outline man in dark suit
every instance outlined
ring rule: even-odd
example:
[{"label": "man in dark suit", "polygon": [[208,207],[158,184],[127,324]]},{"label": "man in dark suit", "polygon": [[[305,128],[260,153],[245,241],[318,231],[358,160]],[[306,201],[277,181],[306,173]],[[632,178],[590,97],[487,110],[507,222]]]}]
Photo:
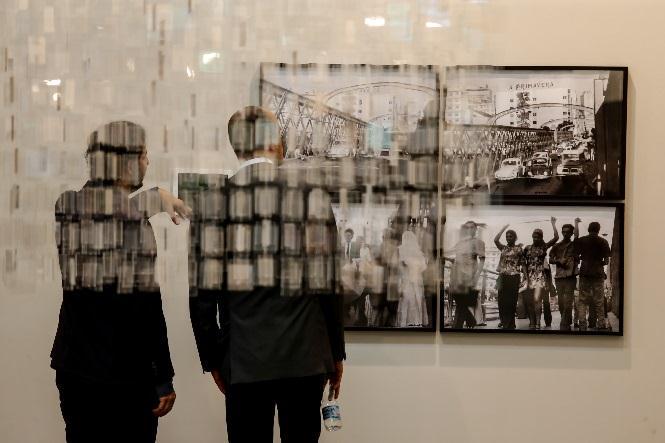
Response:
[{"label": "man in dark suit", "polygon": [[[305,164],[297,160],[290,164],[282,164],[283,150],[274,115],[258,107],[248,107],[231,116],[228,127],[230,140],[241,162],[251,158],[227,181],[211,175],[186,174],[179,178],[182,199],[194,206],[194,215],[190,230],[190,311],[192,324],[203,369],[211,373],[220,391],[225,395],[227,431],[230,442],[272,443],[274,414],[277,407],[282,442],[318,442],[321,428],[320,404],[326,382],[330,383],[330,395],[338,398],[345,354],[341,306],[342,301],[336,290],[337,229],[326,189],[304,179]],[[211,205],[227,210],[209,211]],[[223,248],[214,247],[222,237]]]},{"label": "man in dark suit", "polygon": [[130,194],[140,188],[148,165],[144,129],[132,122],[117,121],[105,125],[90,135],[86,155],[90,168],[90,178],[80,191],[69,191],[62,193],[56,204],[56,240],[62,277],[63,295],[58,327],[51,354],[51,366],[55,371],[68,443],[155,442],[158,417],[166,415],[174,405],[175,395],[172,383],[173,373],[159,287],[154,275],[156,244],[148,217],[165,209],[175,218],[173,203],[182,212],[186,212],[183,203],[164,191],[152,189],[130,199]]},{"label": "man in dark suit", "polygon": [[355,259],[358,259],[360,256],[360,249],[361,245],[359,241],[353,240],[354,232],[351,228],[347,228],[344,232],[344,242],[342,246],[343,248],[344,258],[346,262],[351,262]]}]

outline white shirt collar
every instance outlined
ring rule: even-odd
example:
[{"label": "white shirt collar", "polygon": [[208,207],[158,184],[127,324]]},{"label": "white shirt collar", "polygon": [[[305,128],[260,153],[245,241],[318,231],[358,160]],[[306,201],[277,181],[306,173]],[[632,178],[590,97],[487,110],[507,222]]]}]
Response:
[{"label": "white shirt collar", "polygon": [[267,163],[273,164],[273,161],[266,157],[257,157],[251,159],[244,162],[240,165],[239,169],[245,167],[255,164],[268,162]]},{"label": "white shirt collar", "polygon": [[233,173],[229,175],[229,179],[235,175],[242,169],[250,166],[256,164],[264,163],[268,163],[273,164],[273,161],[268,158],[264,157],[257,157],[246,161],[240,164],[237,170],[233,171]]}]

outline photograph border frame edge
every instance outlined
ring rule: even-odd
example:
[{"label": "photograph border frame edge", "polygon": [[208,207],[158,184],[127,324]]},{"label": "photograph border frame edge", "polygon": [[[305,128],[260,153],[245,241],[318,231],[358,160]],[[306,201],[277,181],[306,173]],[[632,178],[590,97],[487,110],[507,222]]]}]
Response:
[{"label": "photograph border frame edge", "polygon": [[[559,66],[545,65],[540,66],[536,65],[478,65],[457,65],[443,66],[442,68],[445,73],[445,81],[447,82],[448,72],[452,70],[473,69],[488,69],[512,71],[532,70],[555,71],[596,71],[600,70],[617,71],[623,73],[622,84],[623,93],[622,100],[621,145],[621,155],[622,167],[620,181],[620,193],[616,196],[592,196],[560,195],[538,194],[533,195],[525,194],[488,194],[493,198],[501,198],[506,200],[515,201],[533,198],[543,199],[544,201],[571,200],[582,202],[590,201],[605,202],[609,203],[619,201],[624,201],[626,197],[627,149],[627,135],[628,89],[628,80],[629,70],[628,66],[589,66],[563,65]],[[447,125],[445,119],[445,104],[448,88],[445,82],[442,92],[443,111],[441,115],[443,131]]]},{"label": "photograph border frame edge", "polygon": [[594,331],[583,332],[579,331],[542,330],[509,330],[499,329],[455,328],[445,327],[443,322],[444,312],[444,282],[442,277],[438,304],[441,308],[438,318],[439,326],[438,334],[489,334],[514,335],[547,336],[551,335],[577,337],[582,336],[615,337],[624,337],[625,296],[625,219],[625,202],[607,202],[603,201],[589,202],[577,202],[565,201],[561,202],[547,201],[539,202],[524,199],[520,201],[514,200],[505,202],[489,201],[486,206],[532,206],[597,207],[616,208],[618,217],[616,218],[619,225],[621,235],[618,243],[620,256],[619,277],[620,290],[619,307],[620,312],[619,321],[619,331],[604,332]]}]

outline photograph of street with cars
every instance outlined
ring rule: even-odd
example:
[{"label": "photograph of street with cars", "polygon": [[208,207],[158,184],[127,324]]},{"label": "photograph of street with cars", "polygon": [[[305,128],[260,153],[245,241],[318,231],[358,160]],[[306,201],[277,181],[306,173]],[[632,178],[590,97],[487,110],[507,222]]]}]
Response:
[{"label": "photograph of street with cars", "polygon": [[622,199],[624,194],[626,87],[627,71],[623,68],[599,68],[453,67],[446,70],[444,150],[444,190],[449,196],[482,191],[497,196],[533,196],[606,199]]}]

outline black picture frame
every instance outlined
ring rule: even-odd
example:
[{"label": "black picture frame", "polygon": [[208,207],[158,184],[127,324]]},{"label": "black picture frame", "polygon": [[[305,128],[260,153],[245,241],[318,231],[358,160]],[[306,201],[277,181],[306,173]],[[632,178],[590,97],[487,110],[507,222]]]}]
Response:
[{"label": "black picture frame", "polygon": [[[513,133],[530,132],[526,136],[534,138],[534,147],[530,149],[550,152],[552,170],[547,185],[520,182],[532,182],[536,180],[527,177],[526,157],[522,159],[517,178],[506,179],[506,183],[498,183],[494,176],[488,179],[488,190],[481,191],[498,198],[521,200],[532,198],[543,200],[552,199],[612,201],[625,200],[626,146],[628,67],[618,66],[529,66],[458,65],[446,67],[446,84],[444,88],[444,158],[448,168],[453,168],[449,149],[455,150],[455,142],[446,148],[446,140],[467,138],[467,148],[477,142],[468,143],[468,139],[479,139],[486,138],[504,140],[500,142],[485,142],[491,145],[490,154],[492,166],[484,168],[482,173],[489,177],[488,169],[494,175],[502,161],[512,157],[511,153],[518,152],[517,142],[510,142]],[[455,74],[459,77],[482,73],[481,77],[511,73],[517,78],[528,74],[533,76],[560,75],[570,71],[572,77],[595,72],[607,72],[608,94],[620,94],[620,100],[604,100],[598,109],[593,108],[594,117],[593,134],[585,140],[594,142],[592,148],[584,141],[575,138],[568,147],[565,140],[555,150],[535,147],[548,144],[545,139],[555,137],[545,131],[531,126],[541,121],[529,121],[529,131],[524,131],[517,126],[496,124],[496,116],[517,113],[520,108],[542,108],[568,107],[569,115],[574,110],[582,115],[567,119],[576,129],[579,118],[586,125],[585,112],[589,112],[589,106],[584,104],[585,93],[581,94],[581,103],[548,103],[546,99],[541,103],[508,109],[496,112],[496,94],[492,95],[489,83],[475,90],[465,81],[467,91],[455,85]],[[579,157],[584,159],[595,154],[597,141],[602,138],[604,148],[604,168],[600,166],[600,157],[579,162],[570,161],[572,168],[557,169],[563,150],[571,149],[567,156],[573,155],[578,149],[572,149],[576,143],[584,144]],[[465,187],[469,184],[466,176],[459,178],[449,173],[450,183],[444,181],[444,193],[475,193],[480,183],[473,175],[470,190],[450,191],[456,187]],[[463,106],[462,92],[467,92],[466,101],[479,102],[474,111],[470,105],[467,110],[479,118],[472,117],[450,116],[454,107]],[[486,117],[490,123],[484,126],[476,122]],[[593,80],[592,96],[596,98],[596,81],[600,79]],[[494,112],[483,112],[492,102],[494,106]],[[618,163],[616,170],[610,167],[615,159]],[[598,126],[604,129],[603,136],[599,136]],[[530,192],[519,191],[521,188],[534,190]],[[554,184],[552,180],[561,180],[561,184]],[[539,85],[535,84],[531,91],[536,90]]]},{"label": "black picture frame", "polygon": [[618,250],[612,250],[612,253],[616,253],[619,260],[617,275],[619,294],[617,302],[617,310],[618,330],[604,331],[593,330],[581,331],[573,329],[569,331],[561,331],[557,329],[542,329],[538,330],[524,329],[509,329],[459,328],[446,326],[446,292],[445,288],[446,280],[442,274],[439,299],[440,308],[439,323],[439,332],[443,334],[521,334],[545,336],[550,335],[573,336],[596,336],[619,337],[624,336],[624,306],[625,300],[624,267],[625,206],[623,202],[606,202],[590,201],[586,202],[568,201],[554,201],[514,200],[491,199],[486,202],[486,208],[512,206],[577,208],[611,208],[615,209],[613,232],[621,234],[617,238],[613,238],[613,244]]},{"label": "black picture frame", "polygon": [[[402,174],[401,180],[380,180],[372,185],[371,193],[385,193],[406,189],[410,192],[430,192],[434,201],[438,201],[437,174],[436,165],[440,157],[440,108],[441,98],[440,71],[438,66],[427,65],[317,64],[261,63],[259,78],[259,104],[276,114],[288,161],[294,148],[288,144],[292,141],[288,136],[294,117],[286,114],[294,107],[287,108],[290,100],[300,109],[308,107],[314,97],[310,97],[299,88],[307,82],[307,76],[319,71],[331,76],[350,76],[332,87],[330,91],[322,89],[325,95],[337,96],[338,91],[356,88],[365,88],[370,96],[378,83],[372,83],[372,77],[388,77],[392,75],[422,75],[421,83],[414,83],[410,89],[406,82],[401,85],[407,91],[419,91],[422,106],[418,111],[431,125],[433,120],[436,127],[429,130],[422,138],[430,141],[428,149],[409,151],[407,159],[400,158],[391,168],[391,174]],[[424,289],[424,297],[429,321],[427,325],[406,327],[394,326],[376,326],[349,324],[345,305],[345,331],[385,331],[426,332],[433,333],[437,331],[438,291]],[[374,153],[360,152],[355,165],[357,178],[354,183],[347,186],[347,190],[356,194],[367,193],[366,183],[359,175],[375,166],[374,162],[388,162],[380,157],[386,155],[385,149],[378,154],[375,147]],[[331,100],[323,104],[317,102],[317,113],[329,113],[335,119],[346,119],[348,127],[356,129],[364,124],[382,125],[358,112],[359,105],[353,115],[346,113]],[[410,183],[406,175],[405,162],[410,160],[423,161],[429,158],[433,159],[435,168],[433,183]],[[324,155],[313,153],[307,145],[310,135],[306,125],[300,123],[292,126],[298,133],[298,152],[304,154],[305,159]],[[390,216],[396,232],[402,234],[411,221],[405,214]],[[275,80],[276,76],[303,75],[303,84],[294,82],[297,87],[290,87],[287,79],[281,83]],[[430,249],[435,252],[429,263],[434,268],[437,262],[436,234]],[[435,117],[428,117],[426,107],[431,102],[435,103]],[[326,162],[326,167],[347,157],[343,155],[339,158]],[[361,143],[369,144],[364,136],[359,139]],[[380,264],[387,270],[389,266],[384,262]],[[300,140],[306,140],[303,147]],[[391,303],[398,303],[386,301],[384,305]],[[302,113],[295,118],[302,118]]]}]

